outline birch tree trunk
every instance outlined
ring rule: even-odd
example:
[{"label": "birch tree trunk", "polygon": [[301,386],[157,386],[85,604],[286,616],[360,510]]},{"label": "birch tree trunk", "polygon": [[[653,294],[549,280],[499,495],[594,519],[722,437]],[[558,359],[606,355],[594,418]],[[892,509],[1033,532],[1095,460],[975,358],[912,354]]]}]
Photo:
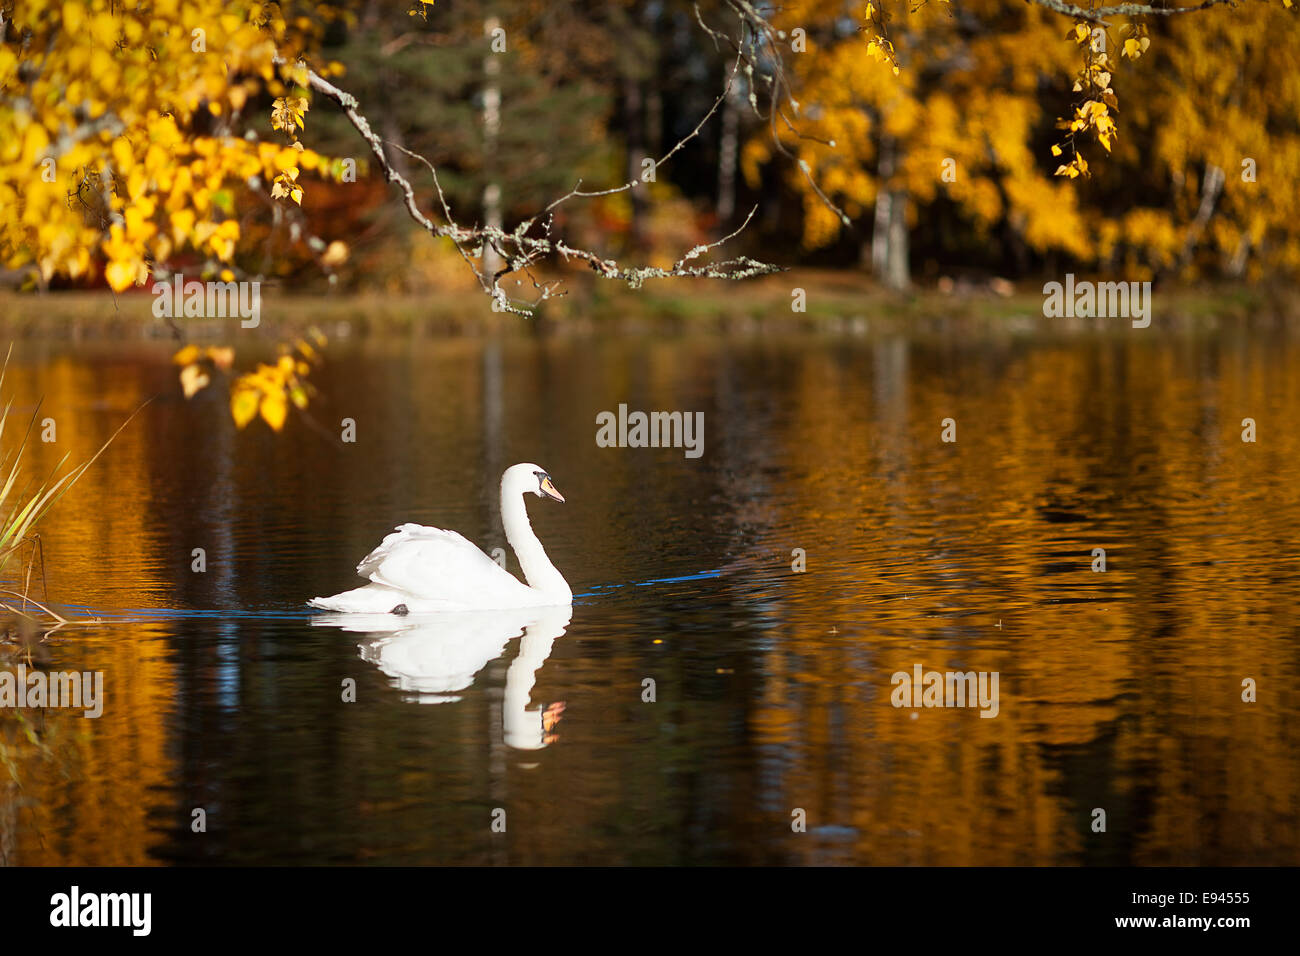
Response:
[{"label": "birch tree trunk", "polygon": [[[489,180],[483,191],[483,219],[485,227],[498,229],[502,227],[501,193],[500,186],[495,180],[495,162],[500,130],[500,113],[501,97],[499,84],[500,64],[497,54],[490,47],[484,62],[485,80],[482,117],[484,150],[484,168],[489,174]],[[482,262],[484,274],[490,278],[502,267],[502,261],[495,249],[485,243]],[[484,19],[484,34],[491,43],[494,32],[500,28],[500,20],[493,15]]]},{"label": "birch tree trunk", "polygon": [[905,215],[906,205],[906,191],[889,185],[897,168],[897,143],[892,137],[882,136],[877,173],[879,185],[876,198],[871,249],[871,266],[873,274],[890,289],[903,292],[910,287],[909,246]]},{"label": "birch tree trunk", "polygon": [[738,84],[733,83],[722,105],[718,162],[717,216],[719,231],[724,233],[735,212],[737,158],[738,154],[739,102]]}]

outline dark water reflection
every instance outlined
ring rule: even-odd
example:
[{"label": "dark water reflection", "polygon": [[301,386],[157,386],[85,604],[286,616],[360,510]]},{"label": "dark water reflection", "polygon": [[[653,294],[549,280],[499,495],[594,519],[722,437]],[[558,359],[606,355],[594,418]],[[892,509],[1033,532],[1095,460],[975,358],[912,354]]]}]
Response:
[{"label": "dark water reflection", "polygon": [[[43,394],[60,441],[34,450],[42,464],[90,452],[143,397],[162,392],[58,510],[43,534],[50,600],[93,607],[106,621],[60,630],[36,658],[46,670],[104,670],[108,702],[100,720],[43,714],[0,713],[8,772],[0,786],[0,845],[7,863],[630,863],[1181,864],[1300,863],[1300,707],[1296,701],[1300,583],[1300,346],[1285,334],[1100,335],[1017,334],[991,340],[882,338],[380,339],[331,346],[312,414],[330,433],[355,418],[358,442],[333,444],[298,420],[278,439],[259,426],[236,433],[218,395],[180,400],[165,346],[18,344],[10,387],[21,403]],[[346,631],[305,611],[304,599],[353,585],[352,565],[395,524],[408,520],[457,529],[486,549],[505,546],[494,502],[500,471],[521,459],[548,467],[569,503],[529,501],[535,529],[581,599],[561,621],[512,615]],[[705,455],[692,461],[675,449],[598,449],[594,416],[618,407],[705,412]],[[998,671],[1002,702],[995,720],[968,709],[894,709],[889,675],[919,663],[929,669]],[[1242,679],[1258,682],[1258,703],[1242,703]],[[956,420],[957,443],[940,442],[942,419]],[[191,833],[191,811],[206,810],[208,832]],[[1106,549],[1107,572],[1091,572],[1093,548]],[[1106,809],[1107,832],[1091,832],[1093,808]],[[1246,417],[1257,421],[1258,442],[1240,441]],[[193,548],[206,549],[207,572],[192,572]],[[806,811],[808,833],[791,832],[794,810]],[[806,551],[806,573],[792,573],[793,549]],[[506,833],[492,832],[494,809],[506,810]]]}]

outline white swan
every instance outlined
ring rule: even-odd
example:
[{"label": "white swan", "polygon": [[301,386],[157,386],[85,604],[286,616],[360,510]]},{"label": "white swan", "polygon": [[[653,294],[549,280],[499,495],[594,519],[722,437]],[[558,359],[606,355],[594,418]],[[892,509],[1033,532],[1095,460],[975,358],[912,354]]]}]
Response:
[{"label": "white swan", "polygon": [[563,606],[572,604],[572,591],[560,572],[553,566],[530,525],[523,497],[528,492],[561,502],[565,501],[544,469],[529,462],[508,467],[501,480],[501,514],[506,536],[518,559],[527,584],[521,582],[457,532],[408,523],[401,525],[359,564],[356,571],[372,583],[328,597],[317,597],[308,603],[313,606],[339,612],[413,614],[447,611]]}]

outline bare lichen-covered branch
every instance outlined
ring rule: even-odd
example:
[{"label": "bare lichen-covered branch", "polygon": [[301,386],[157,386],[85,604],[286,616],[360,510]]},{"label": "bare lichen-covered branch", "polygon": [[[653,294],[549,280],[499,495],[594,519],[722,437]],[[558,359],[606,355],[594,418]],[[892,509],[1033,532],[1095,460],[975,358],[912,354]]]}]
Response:
[{"label": "bare lichen-covered branch", "polygon": [[1117,16],[1129,17],[1150,16],[1168,16],[1196,12],[1224,4],[1235,5],[1236,0],[1206,0],[1196,5],[1184,7],[1162,7],[1136,3],[1122,4],[1114,6],[1089,9],[1061,0],[1025,0],[1074,19],[1106,25],[1106,18]]},{"label": "bare lichen-covered branch", "polygon": [[[369,147],[386,179],[400,188],[406,210],[412,219],[433,236],[451,239],[497,310],[528,316],[541,302],[564,294],[558,282],[540,283],[530,270],[545,259],[583,260],[602,278],[624,281],[635,289],[651,278],[702,278],[736,280],[781,271],[781,267],[742,256],[726,260],[692,264],[694,260],[738,235],[754,216],[752,211],[740,228],[719,241],[694,247],[671,267],[627,266],[551,236],[554,209],[569,199],[609,195],[642,185],[640,179],[603,191],[582,191],[581,184],[546,207],[540,225],[536,216],[522,222],[513,230],[487,226],[461,226],[454,218],[439,181],[436,167],[425,157],[396,144],[389,144],[429,168],[442,210],[443,223],[434,222],[419,206],[412,183],[393,166],[385,150],[386,143],[375,133],[354,97],[312,70],[307,70],[308,87],[338,105],[348,120]],[[653,164],[657,170],[697,135],[731,91],[743,58],[738,45],[736,61],[723,92],[696,126]],[[530,302],[514,301],[501,286],[501,279],[516,272],[526,275],[538,295]],[[494,249],[504,265],[489,276],[480,266],[484,246]],[[533,234],[539,225],[542,234]]]}]

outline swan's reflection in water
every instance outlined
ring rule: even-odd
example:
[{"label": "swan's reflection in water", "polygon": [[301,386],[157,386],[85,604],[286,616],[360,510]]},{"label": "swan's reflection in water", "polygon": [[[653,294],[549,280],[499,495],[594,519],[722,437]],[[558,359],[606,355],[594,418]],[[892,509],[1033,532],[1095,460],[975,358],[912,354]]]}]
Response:
[{"label": "swan's reflection in water", "polygon": [[522,635],[518,653],[506,672],[502,720],[506,745],[519,750],[540,750],[558,739],[553,731],[565,706],[563,702],[529,708],[530,698],[537,672],[550,655],[555,639],[564,634],[573,614],[570,606],[546,608],[528,608],[494,611],[452,612],[403,617],[390,614],[327,614],[313,618],[312,625],[338,627],[349,632],[367,634],[359,646],[361,658],[377,666],[409,700],[432,704],[458,701],[480,672],[492,661],[503,655],[511,640]]}]

